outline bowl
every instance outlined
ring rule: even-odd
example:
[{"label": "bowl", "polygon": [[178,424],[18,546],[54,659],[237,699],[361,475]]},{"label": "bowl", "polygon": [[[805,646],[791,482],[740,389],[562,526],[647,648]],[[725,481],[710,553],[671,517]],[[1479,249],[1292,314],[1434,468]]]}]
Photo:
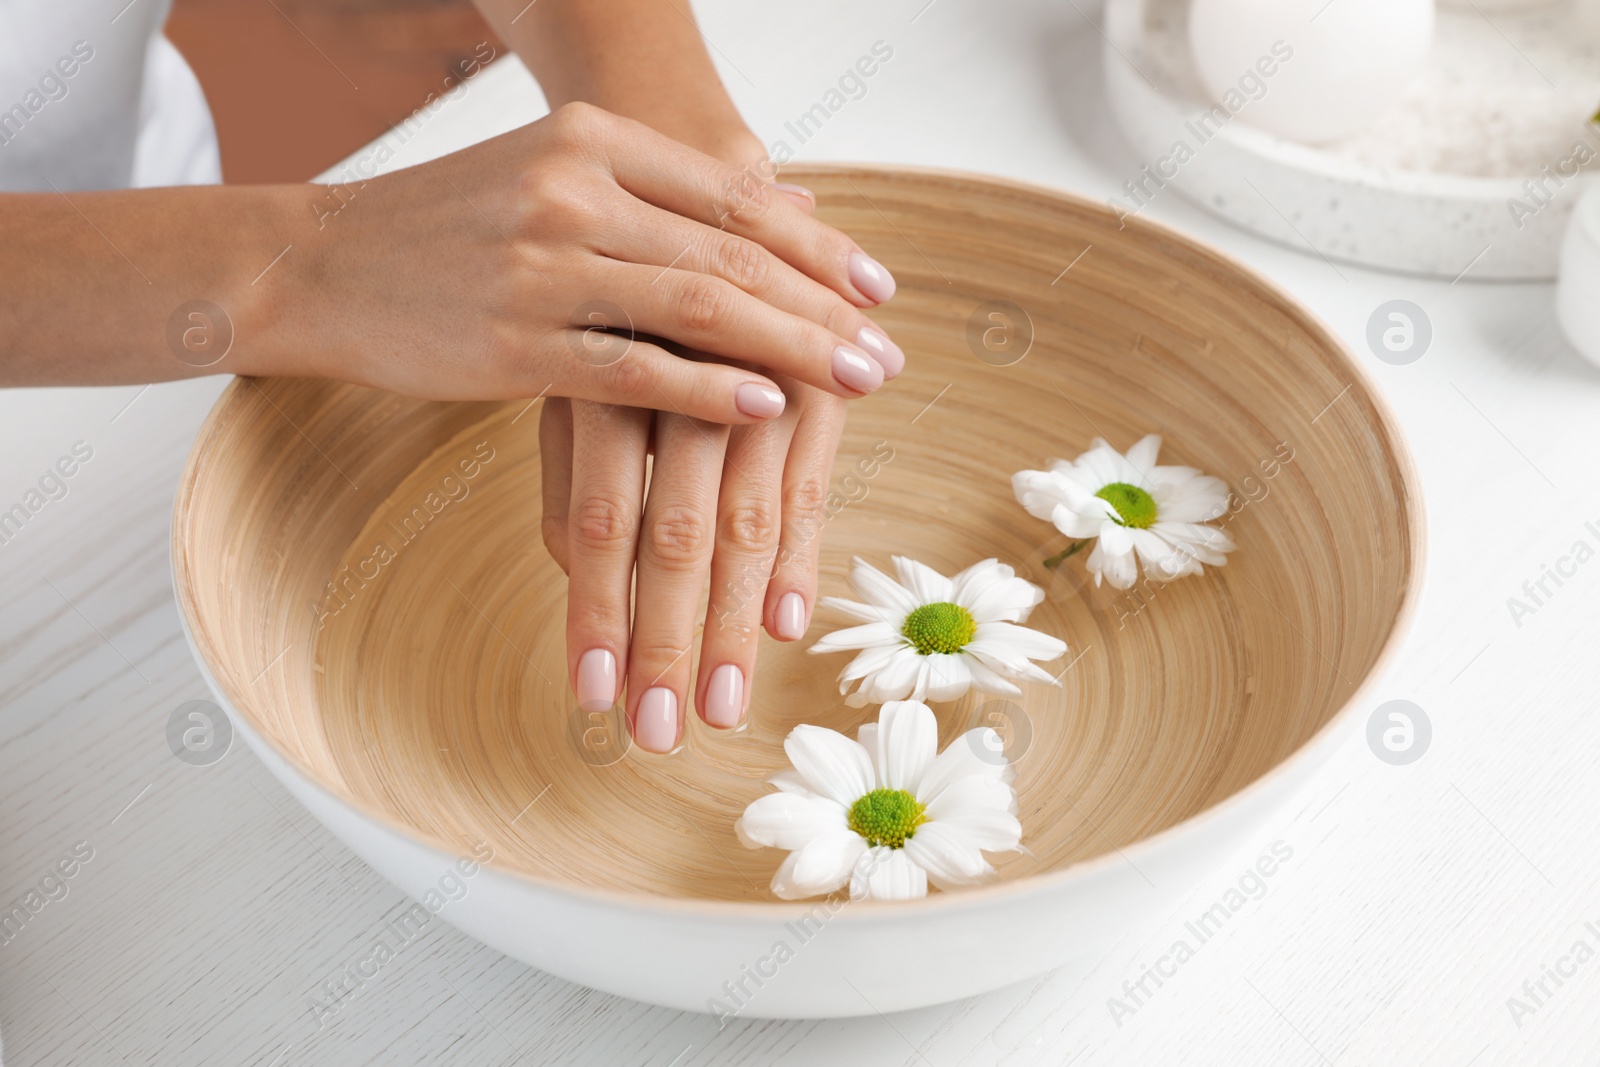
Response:
[{"label": "bowl", "polygon": [[[1336,143],[1312,145],[1285,139],[1252,125],[1253,109],[1278,95],[1273,56],[1234,72],[1248,95],[1217,111],[1200,82],[1186,32],[1189,0],[1107,0],[1102,58],[1107,103],[1138,160],[1114,202],[1135,213],[1172,188],[1209,212],[1303,254],[1385,270],[1456,280],[1543,280],[1556,276],[1563,229],[1580,191],[1600,183],[1591,165],[1598,146],[1585,125],[1596,96],[1596,36],[1582,27],[1582,8],[1564,6],[1540,13],[1529,3],[1504,4],[1491,21],[1485,0],[1437,11],[1431,56],[1411,89],[1364,132]],[[1568,26],[1548,47],[1531,47],[1526,33],[1554,22]],[[1521,147],[1531,130],[1544,148],[1532,162]],[[1294,71],[1299,53],[1281,68]],[[1291,49],[1306,43],[1291,34]]]},{"label": "bowl", "polygon": [[[843,595],[850,557],[907,553],[947,572],[993,555],[1047,589],[1029,624],[1068,640],[1059,686],[1034,685],[1012,702],[970,698],[939,707],[942,746],[979,723],[998,726],[1016,767],[1025,852],[1000,857],[994,884],[905,903],[777,902],[766,889],[782,854],[739,847],[732,822],[783,764],[782,738],[799,721],[852,731],[876,711],[845,707],[834,678],[844,661],[803,651],[833,620],[820,610],[806,642],[763,644],[747,728],[722,734],[691,717],[682,750],[666,758],[631,750],[617,713],[581,714],[564,679],[565,579],[540,545],[537,404],[424,402],[330,381],[236,379],[220,398],[191,451],[175,506],[172,565],[181,617],[204,676],[240,734],[295,797],[357,854],[416,900],[415,923],[440,917],[507,955],[586,986],[674,1008],[763,1017],[845,1016],[918,1007],[984,992],[1094,954],[1190,889],[1256,834],[1368,707],[1367,689],[1409,615],[1421,573],[1422,517],[1415,477],[1392,419],[1345,348],[1303,308],[1250,270],[1179,233],[1070,196],[1015,183],[937,171],[835,166],[793,172],[819,195],[819,216],[845,229],[897,276],[900,295],[875,314],[911,356],[905,374],[852,407],[827,507],[821,591]],[[1234,488],[1227,527],[1240,546],[1224,569],[1122,592],[1087,582],[1080,557],[1046,567],[1066,542],[1012,499],[1009,474],[1082,451],[1097,434],[1124,448],[1150,431],[1165,435],[1163,462],[1198,465]]]}]

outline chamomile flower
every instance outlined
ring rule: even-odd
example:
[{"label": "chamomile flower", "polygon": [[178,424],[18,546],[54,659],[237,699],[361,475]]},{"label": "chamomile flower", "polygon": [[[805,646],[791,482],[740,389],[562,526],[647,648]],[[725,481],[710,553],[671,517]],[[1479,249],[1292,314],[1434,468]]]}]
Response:
[{"label": "chamomile flower", "polygon": [[1016,696],[1022,694],[1014,679],[1056,684],[1051,675],[1030,661],[1057,659],[1068,647],[1056,638],[1018,625],[1043,598],[1043,591],[994,559],[979,562],[950,579],[913,559],[893,557],[899,581],[855,558],[850,581],[865,603],[827,596],[819,602],[857,620],[861,624],[828,634],[809,649],[812,654],[854,650],[859,652],[839,675],[841,695],[856,681],[861,685],[845,699],[851,707],[905,699],[939,701],[954,700],[973,688],[986,693]]},{"label": "chamomile flower", "polygon": [[848,886],[851,899],[900,900],[925,897],[929,884],[943,890],[979,883],[995,873],[983,853],[1018,849],[1021,832],[1010,764],[993,756],[1000,751],[999,737],[987,727],[967,732],[937,755],[937,724],[932,710],[918,701],[901,701],[884,704],[877,723],[861,725],[855,741],[835,731],[812,725],[795,726],[784,743],[792,767],[770,780],[780,790],[752,801],[734,827],[745,847],[776,847],[790,852],[771,880],[771,889],[779,898],[793,900],[827,894]]},{"label": "chamomile flower", "polygon": [[1086,563],[1098,586],[1103,579],[1121,590],[1134,585],[1140,564],[1161,581],[1203,572],[1203,565],[1222,566],[1236,544],[1223,529],[1205,524],[1227,513],[1229,491],[1225,483],[1194,468],[1156,465],[1161,437],[1149,434],[1122,455],[1098,437],[1087,452],[1071,462],[1053,460],[1048,470],[1022,471],[1013,476],[1014,494],[1030,515],[1047,520],[1075,543],[1054,559],[1057,563],[1093,539],[1097,542]]}]

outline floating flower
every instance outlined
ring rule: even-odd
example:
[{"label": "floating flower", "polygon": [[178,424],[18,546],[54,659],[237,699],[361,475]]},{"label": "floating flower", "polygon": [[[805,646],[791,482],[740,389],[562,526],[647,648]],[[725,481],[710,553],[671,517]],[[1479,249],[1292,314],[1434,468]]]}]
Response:
[{"label": "floating flower", "polygon": [[1162,438],[1149,434],[1123,455],[1097,437],[1088,451],[1072,462],[1054,460],[1047,471],[1022,471],[1013,476],[1014,494],[1030,515],[1052,522],[1065,536],[1080,540],[1046,563],[1052,567],[1093,539],[1098,541],[1086,564],[1099,586],[1102,577],[1114,587],[1125,590],[1135,584],[1139,563],[1163,580],[1203,572],[1203,564],[1223,566],[1236,544],[1223,529],[1203,524],[1226,514],[1229,491],[1225,483],[1190,467],[1155,465]]},{"label": "floating flower", "polygon": [[972,688],[987,693],[1017,696],[1022,692],[1009,678],[1056,684],[1049,674],[1029,661],[1058,659],[1068,646],[1054,637],[1018,625],[1043,598],[1043,591],[994,559],[985,560],[948,579],[917,561],[895,556],[898,582],[856,557],[850,582],[867,603],[825,596],[820,604],[840,610],[863,624],[826,635],[808,650],[813,653],[860,650],[839,676],[841,694],[859,679],[860,687],[845,700],[852,707],[901,699],[944,701],[956,699]]},{"label": "floating flower", "polygon": [[1021,836],[1011,765],[1000,756],[1000,737],[988,727],[968,731],[937,755],[937,724],[932,710],[918,701],[885,703],[876,722],[859,727],[857,742],[838,732],[813,725],[797,725],[787,737],[784,748],[793,766],[770,780],[780,790],[751,802],[734,828],[745,847],[777,847],[790,852],[772,879],[771,889],[779,898],[792,900],[828,894],[848,885],[851,899],[902,900],[926,896],[929,883],[942,890],[985,881],[995,870],[981,853],[1017,850]]}]

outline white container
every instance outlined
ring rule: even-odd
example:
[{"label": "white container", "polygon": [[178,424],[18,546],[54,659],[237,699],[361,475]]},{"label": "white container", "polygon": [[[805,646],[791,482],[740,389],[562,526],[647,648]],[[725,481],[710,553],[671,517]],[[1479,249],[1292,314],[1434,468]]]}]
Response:
[{"label": "white container", "polygon": [[1557,315],[1562,329],[1573,346],[1593,363],[1600,366],[1600,186],[1588,188],[1577,201],[1569,219],[1561,249],[1560,270],[1556,292]]},{"label": "white container", "polygon": [[1214,100],[1225,103],[1232,92],[1250,101],[1243,119],[1275,135],[1313,145],[1358,133],[1394,103],[1423,68],[1431,46],[1434,28],[1434,0],[1200,0],[1194,0],[1189,15],[1189,40],[1199,77]]}]

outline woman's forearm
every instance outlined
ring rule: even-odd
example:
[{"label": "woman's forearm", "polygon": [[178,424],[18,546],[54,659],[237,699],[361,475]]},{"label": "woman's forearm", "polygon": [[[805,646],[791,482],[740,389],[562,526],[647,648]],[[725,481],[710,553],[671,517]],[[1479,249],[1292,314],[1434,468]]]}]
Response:
[{"label": "woman's forearm", "polygon": [[505,0],[478,0],[478,5],[499,35],[522,57],[537,78],[552,108],[574,101],[584,101],[639,121],[681,142],[723,159],[743,159],[760,153],[715,71],[687,0]]},{"label": "woman's forearm", "polygon": [[58,194],[0,195],[0,386],[143,383],[225,371],[244,373],[305,373],[276,324],[282,312],[274,307],[284,291],[271,284],[275,258],[292,244],[302,270],[315,256],[318,233],[311,206],[322,190],[313,186],[238,186]]}]

